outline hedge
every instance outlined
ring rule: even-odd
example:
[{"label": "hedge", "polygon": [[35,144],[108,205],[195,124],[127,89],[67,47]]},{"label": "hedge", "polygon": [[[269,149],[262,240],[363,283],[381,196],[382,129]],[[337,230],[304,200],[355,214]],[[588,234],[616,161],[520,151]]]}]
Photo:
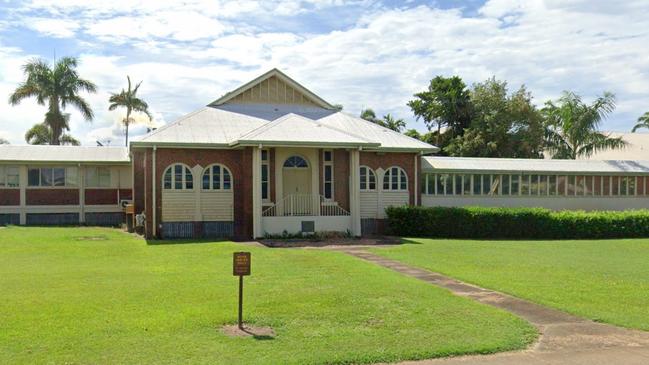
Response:
[{"label": "hedge", "polygon": [[553,211],[541,208],[494,208],[472,207],[458,208],[436,207],[390,207],[386,209],[389,233],[400,236],[417,237],[495,239],[585,239],[649,237],[649,210],[617,211]]}]

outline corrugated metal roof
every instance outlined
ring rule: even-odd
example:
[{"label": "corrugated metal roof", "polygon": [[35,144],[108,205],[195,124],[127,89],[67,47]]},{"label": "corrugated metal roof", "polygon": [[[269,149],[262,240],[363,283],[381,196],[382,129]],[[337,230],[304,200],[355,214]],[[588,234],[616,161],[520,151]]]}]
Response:
[{"label": "corrugated metal roof", "polygon": [[133,145],[144,144],[199,144],[222,145],[226,146],[235,141],[242,135],[267,123],[267,121],[246,115],[223,110],[212,107],[204,107],[194,112],[186,115],[174,122],[156,130],[137,141],[133,141]]},{"label": "corrugated metal roof", "polygon": [[0,145],[0,161],[11,162],[67,162],[90,163],[129,163],[130,161],[127,147],[102,147],[80,146],[61,146],[39,145]]},{"label": "corrugated metal roof", "polygon": [[435,152],[439,150],[438,148],[426,143],[368,121],[342,112],[339,112],[317,120],[325,125],[334,127],[364,138],[373,142],[380,143],[379,150],[411,150],[429,152]]},{"label": "corrugated metal roof", "polygon": [[253,144],[282,145],[306,145],[310,144],[314,145],[341,146],[378,146],[379,144],[351,134],[347,132],[328,126],[313,120],[291,113],[252,131],[239,138],[236,144],[248,145]]},{"label": "corrugated metal roof", "polygon": [[265,120],[272,121],[291,113],[315,120],[325,117],[334,113],[337,111],[316,107],[297,104],[224,104],[214,107],[216,108]]},{"label": "corrugated metal roof", "polygon": [[634,174],[649,174],[649,161],[611,160],[607,161],[593,160],[561,160],[527,159],[481,158],[451,157],[443,157],[425,156],[422,160],[422,170],[426,172],[444,171],[473,172],[494,172],[498,173],[513,172],[538,173],[574,173],[595,174],[599,173],[606,174],[623,173]]}]

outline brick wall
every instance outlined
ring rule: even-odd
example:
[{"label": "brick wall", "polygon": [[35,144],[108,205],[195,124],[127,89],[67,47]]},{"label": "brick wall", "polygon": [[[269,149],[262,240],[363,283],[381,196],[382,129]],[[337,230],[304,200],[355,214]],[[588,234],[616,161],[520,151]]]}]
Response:
[{"label": "brick wall", "polygon": [[44,189],[27,189],[26,194],[26,205],[79,205],[79,189],[50,189],[46,188]]},{"label": "brick wall", "polygon": [[0,189],[0,206],[20,206],[20,189]]},{"label": "brick wall", "polygon": [[[234,218],[235,228],[234,235],[236,239],[249,239],[252,235],[252,148],[232,150],[202,149],[182,149],[158,148],[156,152],[156,223],[161,225],[162,207],[162,177],[167,167],[175,163],[184,163],[192,168],[197,165],[204,167],[216,163],[224,165],[230,170],[232,174],[234,193]],[[147,232],[148,236],[152,231],[152,192],[151,179],[152,149],[139,149],[134,155],[135,179],[135,196],[136,212],[145,205],[143,200],[146,200]],[[194,183],[196,188],[200,188],[202,176],[194,176]],[[146,199],[140,196],[140,191],[145,191]]]},{"label": "brick wall", "polygon": [[[385,170],[393,166],[398,166],[404,169],[408,177],[408,189],[410,193],[410,204],[414,204],[414,194],[418,194],[418,202],[421,202],[420,186],[415,192],[415,156],[419,155],[415,153],[383,153],[381,154],[373,152],[360,152],[360,165],[368,166],[374,170],[381,168]],[[420,157],[417,160],[418,175],[421,176],[420,165]],[[377,184],[382,184],[382,181],[377,181]]]},{"label": "brick wall", "polygon": [[85,189],[85,205],[114,205],[119,203],[118,198],[118,189]]},{"label": "brick wall", "polygon": [[349,178],[350,172],[349,151],[341,149],[336,149],[334,152],[334,195],[335,199],[342,208],[349,211]]}]

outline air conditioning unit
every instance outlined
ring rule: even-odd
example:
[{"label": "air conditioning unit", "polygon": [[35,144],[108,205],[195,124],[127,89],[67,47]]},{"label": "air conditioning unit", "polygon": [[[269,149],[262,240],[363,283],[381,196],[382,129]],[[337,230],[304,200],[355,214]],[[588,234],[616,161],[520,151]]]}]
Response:
[{"label": "air conditioning unit", "polygon": [[128,205],[133,203],[134,202],[130,199],[121,199],[119,204],[121,208],[125,208],[127,204]]}]

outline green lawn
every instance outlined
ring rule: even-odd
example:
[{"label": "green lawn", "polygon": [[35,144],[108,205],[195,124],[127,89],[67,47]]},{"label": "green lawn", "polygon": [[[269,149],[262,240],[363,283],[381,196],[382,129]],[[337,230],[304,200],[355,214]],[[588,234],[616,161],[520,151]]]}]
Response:
[{"label": "green lawn", "polygon": [[649,239],[577,241],[484,241],[413,239],[411,244],[385,249],[373,249],[375,253],[413,265],[441,273],[475,284],[507,293],[591,319],[637,329],[649,330]]},{"label": "green lawn", "polygon": [[[535,338],[536,332],[528,323],[507,313],[450,294],[446,291],[341,253],[309,249],[273,249],[246,247],[226,242],[212,242],[152,245],[116,230],[92,228],[37,228],[12,227],[0,229],[0,364],[69,363],[79,364],[124,363],[297,364],[320,363],[362,363],[426,358],[465,353],[485,353],[525,347]],[[237,279],[231,275],[232,252],[243,249],[252,251],[253,275],[246,279],[245,318],[257,326],[272,326],[278,335],[273,339],[230,338],[220,332],[221,325],[235,321]]]}]

